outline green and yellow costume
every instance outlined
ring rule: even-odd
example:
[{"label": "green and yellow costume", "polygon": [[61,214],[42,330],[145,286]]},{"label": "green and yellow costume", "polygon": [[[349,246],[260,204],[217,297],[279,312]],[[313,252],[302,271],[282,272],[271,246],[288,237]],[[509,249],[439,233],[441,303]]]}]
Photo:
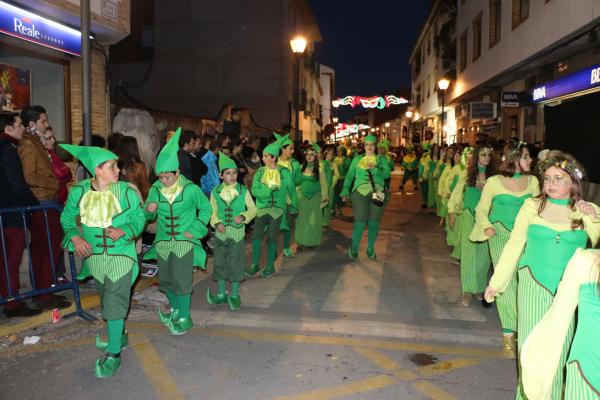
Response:
[{"label": "green and yellow costume", "polygon": [[[389,165],[390,173],[394,171],[395,167],[395,162],[393,158],[389,154],[389,146],[390,142],[386,139],[382,139],[384,140],[379,141],[378,146],[377,144],[378,149],[381,148],[385,149],[385,154],[379,156],[384,158]],[[390,193],[390,189],[391,175],[390,178],[386,179],[385,182],[386,200],[389,200]]]},{"label": "green and yellow costume", "polygon": [[[440,181],[440,191],[442,194],[442,198],[446,198],[449,200],[451,194],[457,185],[460,178],[466,175],[466,171],[465,167],[461,162],[451,168],[448,172],[443,181]],[[461,259],[460,248],[460,240],[461,214],[455,214],[455,224],[453,227],[449,225],[449,219],[446,218],[445,223],[447,244],[454,247],[451,256],[456,259]],[[446,213],[447,211],[448,200],[446,203]]]},{"label": "green and yellow costume", "polygon": [[343,204],[340,194],[343,188],[343,184],[351,164],[351,160],[346,154],[346,148],[342,145],[338,146],[338,150],[342,150],[343,154],[342,156],[335,156],[334,163],[338,170],[339,178],[335,186],[335,191],[334,208],[341,216],[341,212]]},{"label": "green and yellow costume", "polygon": [[322,168],[324,169],[327,182],[328,194],[328,203],[323,207],[322,212],[322,221],[323,227],[328,227],[330,223],[333,209],[335,202],[335,188],[339,179],[339,174],[337,165],[335,163],[328,160],[322,160]]},{"label": "green and yellow costume", "polygon": [[437,203],[438,211],[437,215],[445,219],[447,216],[447,205],[449,198],[449,194],[445,192],[445,182],[452,168],[451,162],[445,162],[439,161],[436,167],[436,172],[433,174],[438,176],[437,183]]},{"label": "green and yellow costume", "polygon": [[[144,213],[147,221],[157,221],[157,230],[151,254],[156,254],[158,269],[159,289],[166,294],[170,304],[171,312],[164,315],[159,308],[159,317],[162,323],[167,326],[173,335],[179,335],[188,331],[194,325],[190,315],[190,307],[193,282],[193,266],[205,268],[206,256],[200,241],[208,232],[207,226],[212,210],[208,200],[198,185],[179,174],[171,186],[165,186],[159,179],[151,186],[144,207]],[[155,169],[157,174],[180,170],[177,156],[180,128],[158,155]],[[148,210],[149,204],[157,204],[157,209],[153,212]]]},{"label": "green and yellow costume", "polygon": [[402,160],[402,166],[404,171],[401,185],[400,189],[403,190],[404,186],[409,179],[411,179],[415,188],[417,188],[418,172],[418,165],[419,161],[413,149],[409,147],[408,154],[405,155]]},{"label": "green and yellow costume", "polygon": [[430,159],[429,166],[429,171],[427,175],[428,188],[427,199],[427,207],[430,209],[438,209],[438,197],[437,192],[439,180],[440,175],[443,170],[438,171],[438,166],[444,165],[441,160],[436,160]]},{"label": "green and yellow costume", "polygon": [[423,206],[426,207],[429,201],[428,199],[429,189],[429,177],[431,165],[431,159],[429,151],[425,151],[419,161],[418,170],[418,177],[419,185],[422,201],[421,201]]},{"label": "green and yellow costume", "polygon": [[[246,262],[245,241],[245,227],[256,215],[256,207],[250,193],[245,186],[238,183],[228,185],[223,182],[212,191],[210,201],[212,208],[211,225],[216,228],[221,224],[224,229],[224,233],[216,229],[215,236],[213,279],[218,283],[218,295],[212,295],[209,288],[206,295],[207,303],[212,304],[221,304],[227,302],[231,311],[237,311],[241,305],[241,299],[239,295],[239,283],[245,279],[244,271]],[[236,163],[222,152],[219,157],[219,169],[221,173],[228,169],[237,169]],[[231,283],[232,292],[228,294],[226,290],[226,283],[228,279]],[[234,220],[239,216],[243,220],[240,224]]]},{"label": "green and yellow costume", "polygon": [[[252,276],[258,273],[261,245],[266,231],[267,237],[267,264],[265,269],[261,271],[261,276],[265,278],[272,276],[275,271],[274,264],[276,258],[277,244],[277,237],[282,224],[282,220],[289,210],[291,215],[297,214],[297,199],[296,188],[290,171],[285,167],[277,165],[272,169],[266,166],[259,168],[254,175],[251,191],[256,199],[257,215],[254,226],[252,240],[252,263],[246,271],[246,276]],[[263,151],[275,157],[279,155],[281,145],[287,138],[287,134],[277,141],[268,145]]]},{"label": "green and yellow costume", "polygon": [[[462,293],[475,294],[482,294],[486,288],[488,272],[491,262],[488,246],[488,242],[474,242],[469,239],[470,234],[475,224],[475,210],[481,196],[483,186],[485,182],[477,182],[476,186],[470,186],[467,182],[467,175],[463,174],[460,178],[449,199],[448,204],[448,212],[455,215],[461,214],[460,221],[461,225],[459,229],[460,235],[460,273]],[[484,171],[486,167],[482,167]]]},{"label": "green and yellow costume", "polygon": [[[503,250],[489,285],[500,293],[505,292],[515,278],[515,272],[518,268],[517,315],[518,348],[520,349],[532,330],[544,316],[552,304],[558,286],[569,260],[578,248],[585,248],[588,238],[594,246],[600,235],[600,217],[593,218],[577,210],[571,212],[569,219],[583,222],[583,228],[572,229],[571,223],[563,224],[549,222],[552,218],[553,211],[560,213],[559,208],[568,207],[569,199],[557,200],[547,198],[545,218],[539,214],[540,199],[526,199],[516,218],[513,231]],[[574,329],[574,319],[566,334],[567,335],[558,366],[558,372],[552,385],[552,400],[561,398],[563,382],[563,372]],[[521,380],[519,380],[516,399],[524,399]],[[594,206],[596,213],[600,216],[600,209]]]},{"label": "green and yellow costume", "polygon": [[[138,274],[138,263],[135,245],[135,240],[141,233],[145,225],[145,220],[140,204],[141,200],[133,188],[124,182],[111,183],[107,191],[96,191],[91,183],[95,177],[94,170],[104,162],[117,159],[116,155],[102,148],[67,145],[59,145],[81,161],[91,174],[94,178],[80,181],[72,187],[60,219],[64,232],[63,246],[70,251],[74,251],[73,237],[82,237],[91,247],[91,254],[84,258],[82,270],[76,279],[85,279],[91,276],[95,278],[97,290],[101,300],[102,317],[107,321],[107,330],[108,342],[102,342],[97,336],[96,347],[107,351],[106,359],[96,361],[95,371],[97,377],[103,378],[112,376],[120,366],[120,354],[122,345],[127,345],[127,334],[124,328],[124,321],[129,308],[131,287]],[[114,241],[109,237],[108,228],[121,229],[125,235]],[[81,221],[81,232],[77,224],[77,216]]]},{"label": "green and yellow costume", "polygon": [[[570,346],[570,351],[566,366],[566,387],[564,393],[564,399],[591,400],[600,400],[600,347],[597,343],[597,336],[600,331],[600,299],[598,287],[600,251],[577,249],[567,266],[551,306],[524,342],[520,355],[523,391],[529,400],[550,399],[556,374],[562,375],[564,371],[561,367],[563,355],[562,350]],[[572,329],[572,324],[577,308],[577,329],[571,346],[569,338]]]},{"label": "green and yellow costume", "polygon": [[[501,175],[495,175],[488,179],[483,189],[481,197],[476,209],[476,223],[470,235],[470,240],[480,242],[489,241],[489,247],[494,269],[497,267],[500,257],[513,229],[516,217],[526,199],[538,196],[540,189],[537,178],[533,176],[527,176],[520,179],[528,179],[528,186],[522,192],[515,192],[508,189],[502,184]],[[517,332],[517,277],[514,273],[507,286],[497,300],[497,309],[504,333]],[[495,228],[496,234],[490,238],[485,234],[486,228]]]},{"label": "green and yellow costume", "polygon": [[[389,164],[382,158],[375,155],[370,156],[360,155],[353,159],[349,170],[344,182],[342,191],[340,194],[342,197],[352,195],[352,203],[354,218],[354,222],[352,239],[352,243],[349,249],[349,256],[356,259],[358,255],[359,246],[365,226],[368,226],[367,256],[372,259],[376,258],[374,246],[378,233],[381,219],[384,210],[384,206],[378,206],[372,203],[373,188],[369,178],[369,173],[371,174],[376,191],[382,194],[384,193],[385,182],[390,176]],[[365,138],[365,142],[376,142],[376,137],[368,134]],[[370,169],[369,165],[374,165]]]},{"label": "green and yellow costume", "polygon": [[[283,255],[286,257],[291,257],[294,255],[291,249],[291,231],[295,223],[295,215],[291,213],[289,208],[282,218],[280,229],[283,233]],[[295,158],[292,158],[285,160],[278,158],[277,164],[282,167],[286,168],[290,172],[293,183],[297,187],[301,184],[302,180],[301,165]],[[286,146],[293,144],[293,142],[289,137],[289,135],[281,135],[273,133],[277,143],[279,143],[280,148]],[[290,199],[288,199],[288,205],[290,205]]]}]

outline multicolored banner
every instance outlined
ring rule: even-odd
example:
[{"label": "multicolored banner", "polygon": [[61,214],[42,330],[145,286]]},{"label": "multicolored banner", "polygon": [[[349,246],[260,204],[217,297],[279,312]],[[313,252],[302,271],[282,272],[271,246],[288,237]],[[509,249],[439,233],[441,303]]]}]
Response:
[{"label": "multicolored banner", "polygon": [[353,108],[357,106],[361,106],[365,108],[374,108],[383,109],[395,105],[405,104],[409,102],[402,97],[398,97],[394,95],[386,95],[385,97],[379,96],[368,97],[356,96],[348,96],[334,100],[332,102],[333,107],[337,108],[340,106],[350,106]]}]

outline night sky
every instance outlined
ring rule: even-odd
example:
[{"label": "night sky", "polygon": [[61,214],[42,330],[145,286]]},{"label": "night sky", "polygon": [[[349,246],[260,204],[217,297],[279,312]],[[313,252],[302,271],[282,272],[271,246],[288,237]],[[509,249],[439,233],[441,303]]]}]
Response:
[{"label": "night sky", "polygon": [[424,23],[431,4],[431,0],[372,0],[368,1],[350,0],[309,0],[315,14],[321,33],[323,41],[316,44],[317,61],[334,68],[336,72],[336,97],[351,95],[371,96],[388,94],[400,88],[410,88],[410,68],[408,64],[410,53]]}]

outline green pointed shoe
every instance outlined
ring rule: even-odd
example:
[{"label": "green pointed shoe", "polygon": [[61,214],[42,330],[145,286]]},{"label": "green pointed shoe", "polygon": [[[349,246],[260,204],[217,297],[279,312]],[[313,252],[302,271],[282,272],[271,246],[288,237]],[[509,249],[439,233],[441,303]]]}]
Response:
[{"label": "green pointed shoe", "polygon": [[179,318],[175,320],[171,320],[168,326],[171,335],[176,335],[174,336],[182,335],[188,332],[193,326],[193,322],[190,316],[186,318]]},{"label": "green pointed shoe", "polygon": [[353,249],[351,245],[348,249],[348,254],[349,258],[354,259],[358,259],[359,256],[358,251]]},{"label": "green pointed shoe", "polygon": [[[98,334],[96,336],[95,345],[97,349],[105,352],[108,346],[108,342],[107,341],[103,341]],[[127,347],[129,343],[128,340],[128,332],[126,331],[125,330],[121,337],[121,348]]]},{"label": "green pointed shoe", "polygon": [[231,296],[228,296],[228,303],[229,309],[232,311],[238,311],[241,305],[241,298],[239,295],[235,295],[235,296],[230,295]]},{"label": "green pointed shoe", "polygon": [[375,249],[367,248],[366,253],[367,257],[372,260],[375,260],[376,258],[376,254],[374,250]]},{"label": "green pointed shoe", "polygon": [[115,354],[107,353],[107,354],[104,360],[97,359],[95,367],[95,376],[98,378],[108,378],[113,376],[121,365],[121,359],[120,354]]},{"label": "green pointed shoe", "polygon": [[275,272],[274,266],[267,266],[265,269],[261,270],[261,277],[264,278],[270,278]]},{"label": "green pointed shoe", "polygon": [[284,248],[283,251],[283,256],[286,257],[290,258],[295,256],[295,253],[290,249],[292,248]]},{"label": "green pointed shoe", "polygon": [[246,269],[245,274],[247,277],[251,277],[255,275],[259,272],[260,269],[258,264],[252,264]]},{"label": "green pointed shoe", "polygon": [[226,293],[219,293],[215,295],[211,294],[210,288],[208,288],[206,294],[206,300],[208,304],[212,305],[219,304],[223,304],[227,302],[228,300],[228,294]]},{"label": "green pointed shoe", "polygon": [[176,318],[178,313],[177,310],[171,309],[171,313],[164,313],[159,306],[158,310],[158,314],[161,324],[168,326],[171,319]]}]

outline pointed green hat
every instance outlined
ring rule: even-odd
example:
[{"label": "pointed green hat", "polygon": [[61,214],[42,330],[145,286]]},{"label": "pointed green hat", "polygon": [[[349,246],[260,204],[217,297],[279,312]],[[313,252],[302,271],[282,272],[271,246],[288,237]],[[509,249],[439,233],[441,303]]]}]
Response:
[{"label": "pointed green hat", "polygon": [[226,169],[237,169],[238,168],[234,161],[229,157],[225,154],[221,152],[219,152],[219,157],[218,162],[219,172],[221,172]]},{"label": "pointed green hat", "polygon": [[309,146],[311,147],[308,148],[312,148],[315,152],[320,153],[321,151],[321,147],[316,143],[313,144]]},{"label": "pointed green hat", "polygon": [[364,138],[364,142],[367,143],[376,143],[377,141],[377,137],[373,135],[369,134]]},{"label": "pointed green hat", "polygon": [[59,144],[60,147],[71,154],[81,162],[90,173],[91,175],[95,177],[95,173],[94,171],[96,167],[105,162],[111,160],[117,160],[118,156],[110,151],[103,148],[92,146],[80,146],[68,144]]},{"label": "pointed green hat", "polygon": [[378,148],[386,148],[384,149],[389,150],[389,144],[390,142],[386,139],[384,139],[380,141],[379,142],[377,145]]},{"label": "pointed green hat", "polygon": [[175,171],[179,170],[179,162],[178,158],[179,144],[179,140],[181,133],[181,127],[179,127],[160,152],[157,158],[156,162],[155,171],[157,174],[165,172]]},{"label": "pointed green hat", "polygon": [[278,157],[280,152],[281,146],[281,144],[279,140],[274,141],[276,142],[271,143],[264,148],[263,153],[266,153],[271,155],[275,157]]},{"label": "pointed green hat", "polygon": [[276,139],[276,141],[279,141],[281,139],[286,138],[285,140],[281,141],[281,147],[291,144],[293,144],[293,141],[289,138],[289,134],[283,135],[279,135],[279,134],[274,132],[274,136]]}]

